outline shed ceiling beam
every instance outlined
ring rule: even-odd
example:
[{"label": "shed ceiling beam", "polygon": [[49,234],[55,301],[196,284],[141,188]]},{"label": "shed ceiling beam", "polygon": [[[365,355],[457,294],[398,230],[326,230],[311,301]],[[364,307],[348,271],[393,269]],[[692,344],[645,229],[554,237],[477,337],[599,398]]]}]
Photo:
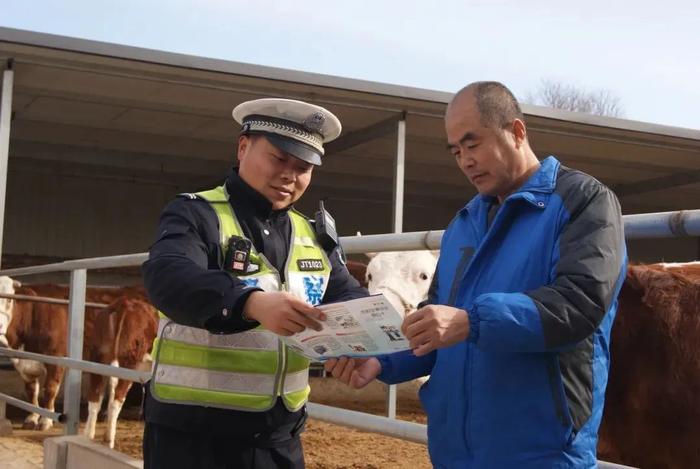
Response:
[{"label": "shed ceiling beam", "polygon": [[350,132],[325,146],[326,155],[338,153],[359,145],[395,132],[397,131],[397,123],[402,120],[405,120],[406,113],[399,113],[395,115],[364,128]]},{"label": "shed ceiling beam", "polygon": [[700,170],[692,170],[690,171],[668,175],[636,182],[614,185],[612,189],[618,197],[622,197],[641,194],[650,192],[657,191],[700,182]]}]

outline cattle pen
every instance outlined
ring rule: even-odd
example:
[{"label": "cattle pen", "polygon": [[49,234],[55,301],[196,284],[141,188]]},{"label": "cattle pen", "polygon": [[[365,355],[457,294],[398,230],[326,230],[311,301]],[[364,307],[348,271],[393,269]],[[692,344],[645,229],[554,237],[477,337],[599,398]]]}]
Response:
[{"label": "cattle pen", "polygon": [[[5,270],[0,270],[0,275],[18,276],[50,272],[70,272],[70,281],[68,337],[68,358],[50,356],[0,348],[0,355],[33,360],[65,366],[69,369],[65,381],[64,412],[50,412],[0,392],[0,418],[4,417],[5,403],[31,411],[63,423],[65,435],[75,435],[78,431],[82,371],[144,383],[150,379],[150,374],[82,360],[83,336],[83,324],[86,304],[87,270],[97,268],[138,266],[147,259],[147,253],[66,261],[52,264]],[[308,410],[311,417],[328,422],[352,427],[360,430],[378,433],[406,440],[425,444],[427,440],[426,425],[395,419],[396,397],[395,388],[390,387],[387,396],[388,418],[314,403],[308,403]],[[700,209],[685,211],[641,214],[624,216],[626,239],[700,236]],[[349,237],[340,238],[345,250],[349,254],[370,252],[439,249],[443,230]],[[605,468],[626,467],[601,461],[598,467]]]}]

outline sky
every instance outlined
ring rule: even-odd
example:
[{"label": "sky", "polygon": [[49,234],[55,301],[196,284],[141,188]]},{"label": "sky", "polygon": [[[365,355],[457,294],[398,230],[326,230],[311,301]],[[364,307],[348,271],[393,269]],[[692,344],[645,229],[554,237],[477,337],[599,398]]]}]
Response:
[{"label": "sky", "polygon": [[337,1],[141,0],[0,0],[0,26],[16,28],[194,55],[450,92],[478,79],[503,81],[521,99],[537,90],[543,80],[559,82],[590,91],[607,90],[620,99],[625,118],[700,130],[700,3],[696,0],[579,1],[521,0],[462,1],[366,0]]}]

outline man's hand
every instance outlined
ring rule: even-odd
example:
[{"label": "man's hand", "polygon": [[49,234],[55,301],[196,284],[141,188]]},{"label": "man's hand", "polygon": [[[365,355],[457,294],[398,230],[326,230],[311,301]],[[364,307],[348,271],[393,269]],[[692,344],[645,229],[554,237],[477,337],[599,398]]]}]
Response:
[{"label": "man's hand", "polygon": [[304,331],[307,327],[318,331],[322,329],[322,325],[318,321],[326,321],[326,315],[320,310],[308,304],[288,292],[266,292],[256,291],[249,295],[243,308],[244,313],[247,318],[257,321],[273,333],[284,336],[289,336]]},{"label": "man's hand", "polygon": [[426,355],[436,349],[450,346],[466,339],[469,334],[469,321],[468,314],[465,310],[443,305],[428,305],[406,316],[402,325],[402,331],[409,340],[410,347],[414,350],[416,356]]},{"label": "man's hand", "polygon": [[358,389],[364,387],[372,381],[381,373],[382,369],[381,365],[377,358],[354,358],[342,357],[339,359],[328,359],[324,365],[325,370],[333,375],[337,379],[353,388]]}]

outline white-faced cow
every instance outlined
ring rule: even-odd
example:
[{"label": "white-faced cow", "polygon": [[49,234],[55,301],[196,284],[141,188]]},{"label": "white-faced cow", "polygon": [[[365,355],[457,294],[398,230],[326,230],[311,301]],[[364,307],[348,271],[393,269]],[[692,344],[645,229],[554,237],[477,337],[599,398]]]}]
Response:
[{"label": "white-faced cow", "polygon": [[437,253],[429,251],[409,251],[407,252],[384,252],[376,254],[367,254],[371,259],[367,266],[366,277],[369,293],[374,294],[383,293],[396,309],[405,315],[414,312],[419,304],[427,299],[429,289],[437,262]]}]

